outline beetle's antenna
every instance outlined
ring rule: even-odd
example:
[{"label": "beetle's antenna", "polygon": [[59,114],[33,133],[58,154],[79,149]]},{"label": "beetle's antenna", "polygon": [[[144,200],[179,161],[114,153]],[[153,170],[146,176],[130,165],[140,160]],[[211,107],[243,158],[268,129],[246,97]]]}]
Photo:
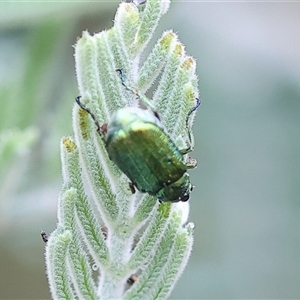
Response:
[{"label": "beetle's antenna", "polygon": [[156,117],[160,120],[160,118],[157,112],[155,107],[151,102],[145,95],[140,93],[136,90],[126,85],[125,80],[125,73],[123,69],[117,69],[115,70],[119,73],[122,85],[128,90],[132,92],[133,94],[137,96],[140,101],[145,105],[151,109],[155,116]]},{"label": "beetle's antenna", "polygon": [[86,106],[82,104],[80,100],[81,98],[81,96],[79,96],[75,98],[76,103],[78,104],[80,108],[87,112],[92,118],[97,128],[97,131],[101,136],[102,132],[101,126],[100,126],[98,121],[95,116],[90,110],[90,109],[86,107]]},{"label": "beetle's antenna", "polygon": [[201,104],[201,102],[199,98],[196,98],[196,105],[192,108],[190,110],[187,115],[186,120],[186,126],[190,143],[190,145],[188,149],[187,148],[188,152],[192,150],[194,146],[194,138],[188,123],[189,121],[189,119],[192,113],[198,109]]},{"label": "beetle's antenna", "polygon": [[201,102],[197,97],[196,99],[197,101],[195,106],[192,108],[190,110],[187,115],[186,120],[186,127],[188,127],[188,124],[189,118],[193,112],[197,110],[201,104]]}]

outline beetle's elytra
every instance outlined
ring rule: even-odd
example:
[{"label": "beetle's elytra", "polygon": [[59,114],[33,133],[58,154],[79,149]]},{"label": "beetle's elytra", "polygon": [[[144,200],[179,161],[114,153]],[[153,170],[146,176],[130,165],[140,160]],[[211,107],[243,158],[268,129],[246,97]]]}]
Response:
[{"label": "beetle's elytra", "polygon": [[[186,169],[196,167],[196,160],[189,160],[189,164],[184,162],[184,155],[191,151],[193,145],[183,150],[179,150],[173,141],[165,131],[157,113],[150,101],[145,96],[140,94],[135,90],[128,87],[125,83],[125,78],[123,70],[118,69],[123,85],[129,90],[136,94],[142,102],[148,106],[152,111],[146,110],[136,107],[127,107],[119,109],[113,114],[109,123],[105,126],[100,126],[93,113],[80,102],[80,97],[76,97],[76,101],[81,108],[91,115],[97,127],[97,130],[104,139],[107,151],[110,158],[129,179],[131,182],[131,189],[137,188],[140,192],[147,193],[158,198],[160,202],[170,202],[187,201],[193,188]],[[190,110],[187,116],[186,125],[190,114],[199,107],[200,102],[197,98],[197,105]],[[188,136],[191,142],[191,134],[187,125]]]}]

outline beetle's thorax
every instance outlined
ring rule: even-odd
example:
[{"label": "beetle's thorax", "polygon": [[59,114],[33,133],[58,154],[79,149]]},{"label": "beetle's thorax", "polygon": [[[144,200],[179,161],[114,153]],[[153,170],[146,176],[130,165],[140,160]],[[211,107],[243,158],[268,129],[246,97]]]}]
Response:
[{"label": "beetle's thorax", "polygon": [[159,119],[155,116],[154,116],[153,112],[136,107],[126,107],[118,110],[113,114],[111,119],[108,125],[107,138],[116,132],[121,128],[125,128],[129,127],[131,123],[142,120],[145,123],[152,123],[156,124],[160,128],[164,129],[163,125],[162,124]]}]

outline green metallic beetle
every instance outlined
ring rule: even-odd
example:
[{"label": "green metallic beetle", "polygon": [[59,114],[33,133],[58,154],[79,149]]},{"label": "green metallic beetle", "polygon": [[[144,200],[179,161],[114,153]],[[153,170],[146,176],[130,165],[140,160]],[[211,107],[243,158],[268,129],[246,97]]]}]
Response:
[{"label": "green metallic beetle", "polygon": [[[103,136],[108,154],[110,158],[131,181],[130,186],[133,193],[135,192],[135,186],[141,193],[147,193],[158,198],[160,202],[171,202],[188,201],[190,193],[193,189],[187,170],[196,166],[196,160],[190,159],[186,164],[184,160],[184,155],[192,151],[192,146],[180,151],[171,138],[167,135],[156,111],[152,104],[145,96],[140,94],[135,90],[128,87],[125,83],[125,78],[123,70],[118,69],[122,82],[125,88],[133,92],[152,111],[146,110],[136,107],[127,107],[119,109],[113,114],[110,122],[106,125],[100,126],[93,113],[80,102],[80,96],[76,98],[76,101],[81,108],[91,115],[97,127],[97,131]],[[192,141],[191,134],[188,125],[189,116],[198,108],[201,103],[197,98],[196,106],[191,109],[187,115],[186,122],[190,142]]]}]

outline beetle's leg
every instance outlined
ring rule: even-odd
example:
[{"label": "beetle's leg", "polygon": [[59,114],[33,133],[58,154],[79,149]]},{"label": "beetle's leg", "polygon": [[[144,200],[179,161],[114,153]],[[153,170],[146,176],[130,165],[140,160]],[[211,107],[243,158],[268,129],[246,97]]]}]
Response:
[{"label": "beetle's leg", "polygon": [[84,105],[82,104],[80,100],[81,96],[79,96],[75,98],[76,103],[78,104],[80,108],[87,112],[92,118],[97,128],[97,132],[98,132],[100,136],[102,136],[106,133],[107,129],[107,125],[105,124],[102,126],[100,126],[98,121],[95,116],[91,111],[91,110]]},{"label": "beetle's leg", "polygon": [[180,152],[184,155],[192,151],[193,151],[194,147],[194,137],[190,127],[189,126],[188,121],[189,123],[189,118],[193,112],[197,110],[197,108],[201,105],[201,101],[197,98],[196,99],[197,101],[195,106],[192,108],[190,110],[187,115],[186,120],[186,127],[188,134],[189,142],[189,146],[185,149],[180,150]]},{"label": "beetle's leg", "polygon": [[116,69],[117,72],[119,72],[120,77],[122,84],[126,89],[130,91],[135,95],[136,95],[141,102],[147,107],[151,109],[154,115],[160,120],[160,118],[156,110],[155,106],[151,102],[145,95],[140,93],[139,91],[132,88],[126,85],[125,80],[125,73],[123,69]]},{"label": "beetle's leg", "polygon": [[129,182],[129,187],[133,195],[134,193],[135,195],[136,190],[133,182]]},{"label": "beetle's leg", "polygon": [[187,168],[188,169],[192,169],[196,167],[197,165],[197,160],[193,158],[189,157],[188,158],[185,164]]},{"label": "beetle's leg", "polygon": [[179,150],[182,155],[188,154],[189,152],[193,151],[193,147],[190,145],[190,146],[184,149],[181,149]]}]

